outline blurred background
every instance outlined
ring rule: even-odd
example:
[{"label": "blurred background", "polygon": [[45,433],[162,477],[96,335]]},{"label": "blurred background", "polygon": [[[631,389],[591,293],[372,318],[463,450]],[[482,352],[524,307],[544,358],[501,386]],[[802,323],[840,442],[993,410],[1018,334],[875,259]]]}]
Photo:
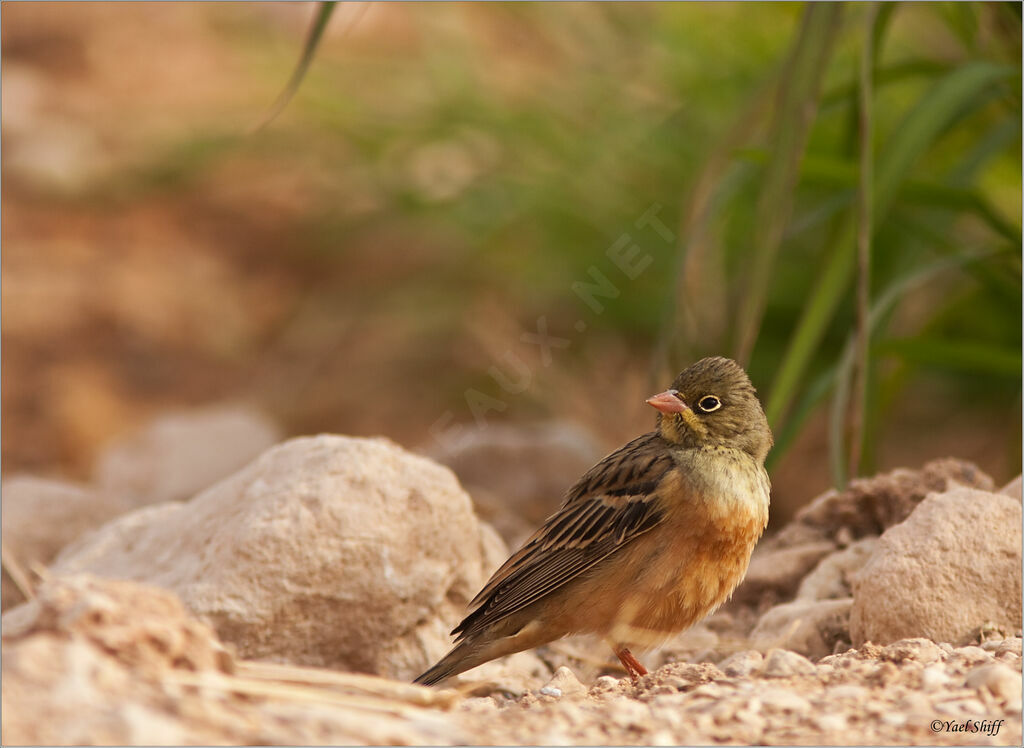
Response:
[{"label": "blurred background", "polygon": [[[604,452],[654,425],[644,400],[700,355],[727,354],[746,363],[770,416],[777,443],[771,461],[777,522],[819,492],[850,477],[949,455],[973,459],[1000,484],[1021,470],[1021,6],[1017,3],[820,4],[344,4],[335,8],[296,95],[273,121],[257,129],[296,66],[320,7],[304,3],[22,3],[2,5],[2,469],[86,479],[104,446],[166,411],[226,402],[245,402],[271,417],[287,435],[320,432],[384,436],[425,451],[482,425],[574,424]],[[857,310],[857,286],[870,290],[866,389],[858,399]],[[874,179],[862,190],[859,165],[865,133],[870,133]],[[870,271],[856,260],[865,225],[873,228]]]}]

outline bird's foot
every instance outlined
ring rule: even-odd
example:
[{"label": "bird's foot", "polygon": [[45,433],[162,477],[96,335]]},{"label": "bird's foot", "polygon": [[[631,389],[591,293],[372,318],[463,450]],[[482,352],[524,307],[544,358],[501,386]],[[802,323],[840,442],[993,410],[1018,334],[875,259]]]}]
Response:
[{"label": "bird's foot", "polygon": [[633,681],[637,681],[640,677],[649,674],[646,669],[626,647],[618,647],[613,650]]}]

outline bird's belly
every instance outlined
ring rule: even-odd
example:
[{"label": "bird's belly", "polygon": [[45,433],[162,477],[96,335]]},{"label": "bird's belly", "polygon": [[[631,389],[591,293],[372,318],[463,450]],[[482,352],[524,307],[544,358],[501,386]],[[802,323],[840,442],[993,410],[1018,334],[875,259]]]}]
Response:
[{"label": "bird's belly", "polygon": [[710,613],[727,600],[746,573],[752,551],[767,522],[768,486],[756,480],[739,486],[729,486],[735,493],[726,496],[720,491],[710,495],[704,493],[703,500],[682,505],[666,521],[670,526],[664,535],[666,547],[646,547],[641,557],[632,560],[629,565],[635,576],[632,583],[620,588],[625,590],[607,637],[638,648],[656,646],[669,636],[689,627]]},{"label": "bird's belly", "polygon": [[657,646],[670,636],[693,625],[726,601],[745,574],[758,532],[745,540],[736,537],[735,542],[709,542],[697,551],[691,546],[687,559],[675,558],[675,564],[662,557],[652,559],[644,572],[638,575],[621,599],[605,633],[609,639],[641,649]]},{"label": "bird's belly", "polygon": [[745,574],[753,545],[751,541],[748,549],[739,547],[732,549],[725,555],[699,554],[688,563],[681,564],[675,569],[652,579],[642,586],[647,588],[633,598],[637,603],[628,600],[622,611],[633,608],[638,611],[628,624],[638,638],[649,638],[654,640],[651,645],[655,645],[668,636],[688,628],[716,609],[728,599]]}]

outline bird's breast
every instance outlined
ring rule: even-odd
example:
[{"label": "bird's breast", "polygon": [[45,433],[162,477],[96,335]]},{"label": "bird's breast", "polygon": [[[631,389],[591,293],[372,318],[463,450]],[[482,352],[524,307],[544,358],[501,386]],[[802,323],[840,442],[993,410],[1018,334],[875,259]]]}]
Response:
[{"label": "bird's breast", "polygon": [[676,484],[666,486],[666,516],[660,541],[635,568],[642,569],[628,601],[621,610],[620,624],[628,621],[629,638],[638,646],[645,645],[638,631],[647,631],[655,640],[688,627],[715,609],[727,599],[745,575],[753,548],[767,524],[770,486],[764,469],[745,453],[714,453],[707,455],[691,455],[693,463],[673,472],[671,480]]},{"label": "bird's breast", "polygon": [[678,483],[672,492],[678,500],[671,503],[672,512],[688,523],[695,522],[708,525],[708,532],[717,531],[723,535],[755,533],[755,541],[767,524],[770,498],[770,481],[764,468],[748,454],[741,450],[726,448],[707,448],[699,450],[688,450],[674,456],[681,469],[676,472]]}]

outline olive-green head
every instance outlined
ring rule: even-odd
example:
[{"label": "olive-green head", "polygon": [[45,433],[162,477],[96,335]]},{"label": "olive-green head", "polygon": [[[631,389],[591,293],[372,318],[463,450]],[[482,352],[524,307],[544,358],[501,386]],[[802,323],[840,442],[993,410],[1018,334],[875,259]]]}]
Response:
[{"label": "olive-green head", "polygon": [[696,362],[682,371],[668,390],[653,396],[646,401],[658,410],[658,431],[669,442],[685,447],[720,446],[738,448],[750,454],[761,464],[773,443],[773,438],[755,389],[745,371],[733,360],[722,357],[709,357]]}]

